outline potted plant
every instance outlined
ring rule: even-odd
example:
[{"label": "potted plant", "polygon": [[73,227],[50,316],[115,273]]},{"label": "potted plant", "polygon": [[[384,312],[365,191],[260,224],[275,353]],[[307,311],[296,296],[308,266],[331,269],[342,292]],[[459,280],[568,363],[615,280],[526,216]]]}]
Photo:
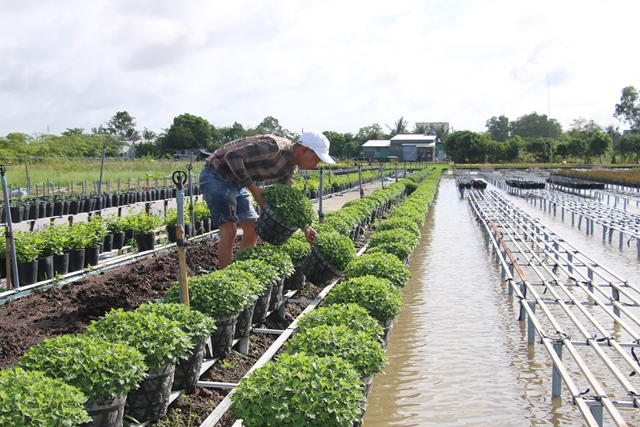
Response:
[{"label": "potted plant", "polygon": [[161,226],[164,222],[163,218],[153,213],[147,214],[144,210],[136,213],[127,215],[128,225],[133,232],[133,236],[136,240],[136,244],[139,252],[151,250],[155,249],[155,229]]},{"label": "potted plant", "polygon": [[[69,240],[68,226],[64,224],[56,225],[52,224],[41,230],[40,252],[43,257],[52,256],[53,275],[60,274],[67,274],[69,269],[69,254],[68,249],[69,245],[68,238]],[[47,278],[52,280],[53,276]],[[39,267],[39,275],[41,274]]]},{"label": "potted plant", "polygon": [[310,253],[305,260],[301,267],[307,279],[316,285],[321,287],[326,286],[335,281],[343,275],[342,271],[356,255],[356,251],[352,241],[349,237],[334,231],[318,231],[315,240],[315,244]]},{"label": "potted plant", "polygon": [[311,225],[316,216],[312,203],[298,190],[292,187],[281,184],[274,184],[264,189],[263,199],[266,206],[265,210],[260,216],[256,222],[255,228],[257,233],[263,240],[272,244],[278,246],[285,242],[293,233],[299,229],[303,229]]},{"label": "potted plant", "polygon": [[285,344],[283,352],[289,354],[304,353],[320,357],[329,356],[337,356],[350,363],[367,383],[374,375],[383,371],[384,366],[388,360],[378,339],[367,332],[355,331],[346,325],[329,325],[325,324],[303,329],[294,334]]},{"label": "potted plant", "polygon": [[113,249],[120,249],[124,246],[125,236],[125,232],[127,228],[127,223],[126,219],[115,214],[111,214],[106,217],[105,221],[107,232],[113,235],[113,239],[112,246]]},{"label": "potted plant", "polygon": [[37,270],[38,264],[37,259],[40,255],[39,248],[39,237],[38,233],[14,230],[14,242],[20,287],[36,283],[37,277]]},{"label": "potted plant", "polygon": [[88,221],[77,224],[75,225],[81,225],[82,228],[87,237],[87,243],[85,255],[84,267],[92,266],[96,266],[99,261],[100,247],[103,242],[105,237],[108,233],[105,220],[100,215],[92,215]]},{"label": "potted plant", "polygon": [[[168,240],[174,244],[177,240],[176,232],[178,217],[178,213],[177,208],[170,208],[167,210],[167,214],[164,220],[164,223],[166,227]],[[184,216],[184,222],[185,232],[187,235],[187,227],[191,222],[190,216],[186,214]]]},{"label": "potted plant", "polygon": [[47,376],[63,381],[79,389],[88,399],[84,407],[93,420],[92,426],[118,426],[122,424],[126,395],[142,381],[147,368],[144,362],[144,356],[136,349],[123,343],[106,341],[97,336],[89,334],[69,335],[48,339],[32,347],[18,360],[17,365],[27,370],[46,372]]},{"label": "potted plant", "polygon": [[187,357],[180,360],[176,366],[172,390],[186,390],[190,389],[196,385],[199,378],[203,360],[205,353],[205,344],[212,332],[216,329],[215,320],[195,309],[191,309],[184,304],[168,303],[161,303],[157,304],[144,304],[136,310],[141,313],[151,315],[156,314],[177,321],[180,326],[181,330],[187,334],[191,343],[191,350]]},{"label": "potted plant", "polygon": [[252,372],[241,380],[231,398],[233,402],[233,411],[237,418],[242,420],[243,426],[248,427],[275,426],[285,427],[302,426],[324,426],[329,427],[348,426],[360,420],[366,402],[359,373],[346,361],[336,356],[320,357],[299,353],[297,354],[281,354],[276,361],[269,362]]},{"label": "potted plant", "polygon": [[395,228],[397,229],[381,231],[374,233],[369,240],[369,249],[366,251],[383,251],[394,255],[408,264],[415,248],[418,242],[418,238],[414,236],[411,232],[401,228]]},{"label": "potted plant", "polygon": [[420,228],[415,222],[408,218],[393,216],[377,225],[376,226],[376,232],[386,231],[387,230],[402,229],[408,231],[412,234],[419,239],[420,235]]},{"label": "potted plant", "polygon": [[111,310],[102,318],[87,326],[88,333],[96,335],[102,339],[108,341],[125,343],[139,350],[144,355],[144,361],[148,368],[146,378],[140,384],[138,388],[132,390],[128,393],[125,408],[125,416],[129,416],[140,422],[144,422],[160,418],[165,415],[168,407],[175,369],[175,365],[180,358],[187,357],[192,347],[188,334],[183,331],[178,322],[159,315],[149,315],[145,313],[136,311],[125,311],[121,308]]},{"label": "potted plant", "polygon": [[[255,290],[258,286],[258,281],[253,275],[240,271],[234,271],[228,272],[224,269],[191,278],[189,282],[189,291],[190,307],[203,313],[215,319],[216,323],[216,330],[211,334],[212,350],[211,356],[215,358],[224,358],[229,354],[233,345],[236,324],[238,315],[255,301]],[[168,290],[163,298],[163,302],[179,302],[179,284],[176,284]]]},{"label": "potted plant", "polygon": [[412,276],[406,264],[401,261],[396,255],[385,252],[368,251],[360,256],[353,259],[344,270],[344,274],[347,279],[361,276],[370,275],[381,278],[389,279],[394,285],[401,288],[405,286]]},{"label": "potted plant", "polygon": [[[193,205],[194,219],[195,222],[194,227],[195,228],[194,233],[196,235],[200,235],[211,228],[210,223],[210,211],[206,203],[203,199],[202,201],[195,201]],[[204,223],[209,222],[208,226]]]},{"label": "potted plant", "polygon": [[[59,380],[48,377],[43,373],[38,371],[27,371],[17,366],[0,371],[0,426],[44,426],[59,427],[76,425],[91,420],[83,406],[87,399],[80,390]],[[45,400],[37,397],[37,396],[46,396]]]},{"label": "potted plant", "polygon": [[272,289],[268,310],[276,310],[283,303],[283,296],[284,280],[292,275],[294,271],[294,266],[288,254],[279,247],[272,245],[262,245],[264,246],[249,247],[243,248],[235,255],[234,260],[260,259],[266,261],[277,270],[278,274],[277,284]]},{"label": "potted plant", "polygon": [[383,334],[383,342],[385,346],[394,321],[397,316],[402,305],[402,293],[401,289],[395,286],[387,279],[379,278],[370,275],[367,275],[345,280],[338,283],[325,298],[325,304],[331,305],[334,304],[355,303],[360,305],[368,311],[370,315],[380,322],[385,330]]},{"label": "potted plant", "polygon": [[262,259],[252,259],[242,260],[234,259],[230,265],[225,269],[227,272],[240,271],[246,272],[252,274],[257,280],[258,287],[254,290],[256,297],[255,303],[251,305],[240,314],[237,321],[235,334],[235,338],[244,338],[249,336],[252,324],[256,324],[263,323],[267,317],[272,293],[272,289],[280,280],[277,269],[266,261]]},{"label": "potted plant", "polygon": [[315,326],[326,325],[344,325],[356,332],[363,332],[368,334],[374,339],[379,339],[383,333],[383,329],[379,322],[370,315],[366,309],[355,303],[350,303],[346,304],[335,304],[328,306],[319,307],[318,309],[313,310],[298,319],[296,331],[304,331]]},{"label": "potted plant", "polygon": [[288,254],[294,266],[294,270],[291,276],[287,277],[284,282],[283,291],[303,289],[306,279],[301,267],[304,261],[311,251],[311,247],[306,240],[304,233],[299,231],[293,234],[291,238],[280,247],[284,252]]},{"label": "potted plant", "polygon": [[84,268],[84,262],[86,251],[86,249],[92,237],[86,234],[84,226],[77,222],[74,226],[63,227],[59,228],[61,232],[66,234],[64,250],[69,253],[69,272],[77,271]]}]

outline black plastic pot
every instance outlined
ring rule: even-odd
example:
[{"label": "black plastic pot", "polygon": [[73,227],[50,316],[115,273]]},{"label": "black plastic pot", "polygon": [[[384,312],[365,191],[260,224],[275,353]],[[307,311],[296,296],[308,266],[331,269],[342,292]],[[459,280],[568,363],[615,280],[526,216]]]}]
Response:
[{"label": "black plastic pot", "polygon": [[60,255],[53,255],[53,264],[54,274],[59,274],[64,275],[69,272],[69,253],[65,253]]},{"label": "black plastic pot", "polygon": [[38,258],[37,277],[38,282],[46,280],[50,280],[54,278],[54,273],[53,256],[49,254],[49,256]]},{"label": "black plastic pot", "polygon": [[81,249],[69,250],[69,272],[73,272],[84,269],[84,262],[86,249]]},{"label": "black plastic pot", "polygon": [[37,274],[38,262],[39,261],[35,260],[31,262],[18,262],[17,265],[19,280],[19,286],[24,286],[28,285],[35,284],[37,280]]},{"label": "black plastic pot", "polygon": [[97,266],[99,262],[100,246],[91,247],[85,248],[85,255],[83,265],[84,269],[90,266]]},{"label": "black plastic pot", "polygon": [[152,250],[154,250],[155,246],[155,232],[149,232],[147,233],[138,233],[135,235],[135,239],[138,251],[138,252],[142,252]]},{"label": "black plastic pot", "polygon": [[221,359],[228,356],[232,348],[237,320],[237,315],[227,317],[215,318],[216,330],[212,333],[211,338],[212,352],[210,356],[213,358]]}]

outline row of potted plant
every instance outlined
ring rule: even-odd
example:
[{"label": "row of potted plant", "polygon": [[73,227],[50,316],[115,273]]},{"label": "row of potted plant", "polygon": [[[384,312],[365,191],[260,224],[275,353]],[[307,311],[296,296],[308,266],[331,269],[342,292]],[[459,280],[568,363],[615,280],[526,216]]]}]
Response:
[{"label": "row of potted plant", "polygon": [[[217,313],[236,313],[249,306],[254,302],[262,291],[268,287],[265,283],[270,281],[272,290],[275,283],[282,280],[282,275],[290,274],[294,269],[288,253],[298,253],[298,259],[302,258],[303,251],[290,248],[286,245],[279,247],[270,247],[266,245],[266,249],[250,249],[237,258],[231,266],[224,270],[191,279],[190,288],[191,303],[194,309],[199,303],[200,296],[203,308],[202,314],[214,318],[203,312],[217,306],[221,310]],[[180,341],[180,333],[172,329],[172,325],[161,327],[157,324],[149,324],[147,318],[156,318],[157,316],[142,309],[138,310],[145,319],[140,319],[120,310],[101,319],[89,328],[89,334],[98,334],[103,342],[107,342],[120,340],[125,341],[131,337],[136,337],[141,342],[149,343],[154,339],[148,335],[141,339],[143,332],[136,330],[170,330],[169,335],[173,335]],[[325,375],[334,376],[342,379],[346,376],[344,367],[339,369],[337,365],[346,366],[352,370],[351,375],[356,381],[361,382],[361,375],[341,359],[334,356],[328,358],[325,365],[300,353],[295,353],[290,356],[283,354],[279,360],[285,361],[289,357],[296,363],[301,363],[302,359],[312,360],[309,374],[314,370],[322,371]],[[387,299],[399,291],[398,286],[393,284],[390,280],[367,277],[367,278],[353,278],[339,283],[329,295],[334,295],[335,301],[328,299],[325,304],[340,304],[347,302],[362,304],[361,298],[355,298],[360,301],[342,301],[337,297],[341,296],[339,285],[346,283],[345,287],[350,290],[357,289],[357,280],[368,284],[368,288],[374,289],[381,285],[372,283],[380,280],[386,287],[386,292],[379,292],[380,296],[384,295]],[[276,258],[275,254],[281,252],[286,253],[289,264],[283,263],[279,272],[277,267],[271,266],[272,260]],[[167,346],[173,349],[173,358],[185,357],[180,350],[184,346],[178,342]],[[176,286],[167,293],[166,300],[179,299],[179,291]],[[381,319],[393,313],[393,309],[383,312],[371,311]],[[371,310],[379,310],[385,306],[381,301],[371,303]],[[165,368],[158,376],[165,379],[169,374]],[[301,232],[292,242],[291,246],[295,247],[294,241],[302,241]],[[111,336],[107,331],[111,327],[118,331]],[[158,361],[158,353],[154,352],[151,360]],[[204,289],[209,287],[210,292],[198,292],[198,289]],[[401,304],[399,297],[395,299],[391,297],[391,301]],[[146,368],[153,364],[145,358]],[[178,317],[174,314],[168,316],[169,320]],[[137,408],[146,414],[150,410]],[[151,416],[155,416],[162,412],[154,411]],[[363,402],[362,398],[356,395],[355,399]],[[244,291],[239,291],[238,287],[245,287]],[[236,304],[234,308],[230,308],[234,300]],[[362,403],[356,407],[362,410]],[[138,349],[142,353],[148,350]],[[117,317],[125,320],[117,321]],[[324,412],[328,411],[325,404]],[[98,326],[98,324],[111,326]],[[327,231],[327,235],[333,232]],[[145,348],[150,344],[144,344]],[[201,279],[202,284],[198,284]],[[320,357],[325,361],[325,357]],[[162,304],[168,306],[171,304]],[[276,275],[277,279],[273,280]]]},{"label": "row of potted plant", "polygon": [[[176,198],[176,188],[170,187],[159,187],[157,188],[142,188],[134,190],[126,190],[109,192],[84,194],[57,194],[50,196],[28,197],[12,197],[8,203],[11,211],[12,223],[18,223],[24,221],[50,217],[57,217],[65,215],[75,215],[81,213],[88,213],[114,207],[127,206],[137,203]],[[5,206],[0,206],[0,214],[1,222],[6,222],[4,211]]]},{"label": "row of potted plant", "polygon": [[182,304],[146,304],[133,311],[113,310],[88,326],[86,334],[64,335],[49,339],[30,348],[19,360],[17,365],[0,373],[0,387],[3,395],[0,425],[38,425],[61,426],[82,424],[90,426],[122,426],[124,417],[136,422],[144,422],[159,418],[166,413],[172,388],[182,390],[193,387],[198,379],[202,358],[199,367],[193,355],[203,351],[203,343],[216,327],[213,319]]},{"label": "row of potted plant", "polygon": [[[340,256],[330,260],[344,268],[345,279],[337,282],[325,299],[322,307],[299,320],[297,334],[287,342],[281,355],[243,379],[232,396],[234,413],[246,426],[283,425],[357,425],[361,420],[366,402],[367,387],[364,378],[382,371],[384,355],[378,342],[386,345],[391,324],[398,314],[402,303],[401,289],[411,277],[407,267],[395,254],[382,251],[373,251],[347,260],[349,251],[344,247]],[[377,194],[374,203],[367,201],[352,205],[352,214],[364,218],[396,197],[388,198]],[[411,197],[429,200],[423,210],[420,202],[410,201],[406,211],[421,210],[423,219],[432,197],[420,192]],[[419,223],[400,221],[396,224],[400,232],[419,237]],[[344,235],[332,229],[334,224],[318,225],[317,247],[327,235]],[[436,187],[439,174],[438,170],[424,187]],[[408,181],[413,193],[421,186]],[[393,231],[391,223],[380,231]],[[297,410],[291,410],[293,404]]]}]

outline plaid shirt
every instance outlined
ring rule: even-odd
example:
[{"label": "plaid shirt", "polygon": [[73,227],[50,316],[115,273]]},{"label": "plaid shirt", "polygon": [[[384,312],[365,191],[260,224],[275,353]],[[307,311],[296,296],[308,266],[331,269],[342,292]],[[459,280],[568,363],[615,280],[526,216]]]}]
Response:
[{"label": "plaid shirt", "polygon": [[272,135],[258,135],[229,142],[216,150],[207,158],[208,162],[226,179],[242,187],[246,187],[255,181],[276,180],[280,183],[289,185],[293,184],[293,177],[299,168],[291,164],[294,147],[294,143],[288,139]]}]

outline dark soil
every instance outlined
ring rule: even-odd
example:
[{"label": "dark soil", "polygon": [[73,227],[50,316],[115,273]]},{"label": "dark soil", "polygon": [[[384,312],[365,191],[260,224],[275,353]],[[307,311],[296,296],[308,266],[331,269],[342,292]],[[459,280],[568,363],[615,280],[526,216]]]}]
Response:
[{"label": "dark soil", "polygon": [[[178,251],[174,250],[90,276],[80,281],[64,285],[56,285],[48,289],[35,291],[28,296],[7,302],[0,307],[0,369],[14,365],[28,348],[41,342],[45,339],[64,334],[82,333],[90,322],[99,318],[112,309],[117,308],[132,310],[147,302],[161,298],[169,287],[178,280]],[[208,389],[197,387],[173,402],[166,417],[153,424],[158,426],[199,425],[228,393],[229,389]],[[251,333],[249,353],[245,355],[233,351],[226,359],[215,364],[200,378],[204,381],[212,381],[237,383],[277,338],[277,335]],[[188,276],[194,276],[201,270],[217,270],[217,240],[207,238],[187,246],[189,271]],[[305,306],[288,303],[284,320],[275,312],[267,319],[265,327],[271,329],[284,329],[304,310]],[[296,298],[314,298],[321,290],[311,284],[308,290],[300,293]],[[230,426],[236,421],[230,411],[218,425]]]}]

